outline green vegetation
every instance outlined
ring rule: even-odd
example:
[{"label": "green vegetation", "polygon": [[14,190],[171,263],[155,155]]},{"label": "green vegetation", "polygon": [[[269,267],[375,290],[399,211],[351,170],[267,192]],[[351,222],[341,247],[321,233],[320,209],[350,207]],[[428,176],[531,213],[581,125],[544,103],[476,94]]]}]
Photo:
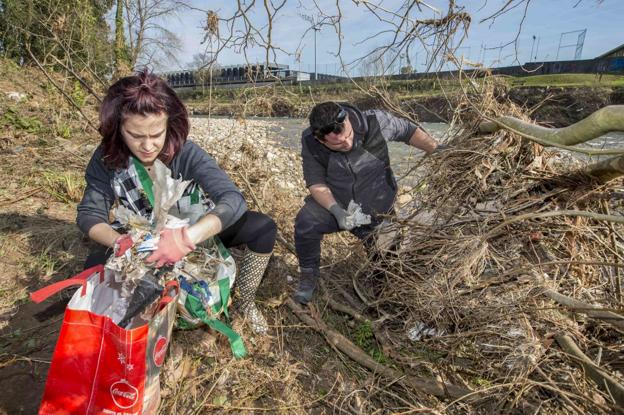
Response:
[{"label": "green vegetation", "polygon": [[87,93],[85,91],[81,86],[80,82],[76,80],[75,80],[71,94],[72,98],[76,104],[80,107],[83,107],[85,103],[87,97]]},{"label": "green vegetation", "polygon": [[35,134],[40,133],[44,131],[43,125],[41,121],[35,117],[31,117],[23,115],[21,115],[19,111],[13,107],[9,107],[5,112],[0,120],[0,124],[4,126],[12,126],[18,129],[26,131]]},{"label": "green vegetation", "polygon": [[64,123],[58,123],[56,127],[56,132],[58,136],[64,139],[69,139],[71,136],[71,127],[68,125]]},{"label": "green vegetation", "polygon": [[366,322],[361,324],[356,328],[354,335],[354,340],[355,344],[365,351],[375,360],[379,363],[388,363],[388,359],[379,348],[375,340],[372,328],[371,321]]},{"label": "green vegetation", "polygon": [[29,272],[35,275],[39,275],[43,277],[48,277],[54,274],[57,269],[59,264],[58,259],[49,253],[48,248],[35,257],[35,261],[29,264]]},{"label": "green vegetation", "polygon": [[507,80],[510,86],[525,86],[544,87],[548,86],[555,87],[588,87],[615,87],[624,86],[624,76],[618,75],[604,75],[600,78],[594,74],[555,74],[551,75],[539,75],[523,77],[509,77]]},{"label": "green vegetation", "polygon": [[110,66],[110,43],[103,40],[108,38],[109,29],[106,20],[106,14],[111,6],[108,1],[74,0],[57,1],[3,0],[0,9],[0,35],[2,39],[3,56],[20,63],[29,63],[49,61],[56,62],[58,68],[68,64],[76,70],[81,70],[80,65],[88,66],[100,74],[106,73]]},{"label": "green vegetation", "polygon": [[85,183],[84,178],[81,173],[66,171],[65,172],[51,171],[43,172],[43,178],[45,182],[45,190],[53,197],[62,202],[70,204],[73,202],[79,202],[81,199],[84,191]]}]

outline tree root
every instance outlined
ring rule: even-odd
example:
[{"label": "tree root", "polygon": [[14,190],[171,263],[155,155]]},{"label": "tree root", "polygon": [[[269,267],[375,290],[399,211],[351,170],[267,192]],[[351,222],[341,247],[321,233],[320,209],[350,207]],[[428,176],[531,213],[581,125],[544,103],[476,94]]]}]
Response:
[{"label": "tree root", "polygon": [[609,394],[620,408],[624,410],[624,387],[620,384],[609,374],[603,369],[595,364],[586,356],[569,336],[562,334],[555,336],[556,341],[564,351],[574,358],[574,361],[581,366],[587,376],[593,380],[597,385]]},{"label": "tree root", "polygon": [[474,392],[464,388],[448,384],[429,378],[423,378],[406,375],[398,371],[380,364],[354,344],[347,338],[335,330],[326,325],[321,319],[312,317],[309,313],[306,312],[289,297],[285,302],[298,318],[322,335],[333,348],[339,350],[364,367],[391,380],[395,380],[400,379],[400,381],[415,389],[437,397],[444,398],[458,399]]},{"label": "tree root", "polygon": [[341,303],[337,301],[332,297],[328,294],[329,292],[324,281],[322,279],[319,281],[323,292],[322,295],[323,300],[334,310],[348,315],[354,319],[360,322],[370,322],[371,320],[359,311],[352,307],[348,305]]}]

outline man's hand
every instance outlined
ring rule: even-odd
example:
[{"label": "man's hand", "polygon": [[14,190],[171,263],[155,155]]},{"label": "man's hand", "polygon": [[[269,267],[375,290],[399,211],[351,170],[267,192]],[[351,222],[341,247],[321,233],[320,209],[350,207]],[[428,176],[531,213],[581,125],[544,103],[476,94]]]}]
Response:
[{"label": "man's hand", "polygon": [[430,154],[433,154],[441,152],[446,150],[450,147],[446,144],[438,144],[436,147]]},{"label": "man's hand", "polygon": [[156,251],[146,259],[146,262],[156,262],[156,267],[160,267],[167,264],[173,264],[183,258],[195,248],[195,246],[190,239],[186,227],[180,228],[166,228],[160,232],[160,239],[158,243],[158,247]]},{"label": "man's hand", "polygon": [[330,211],[337,221],[340,229],[347,230],[351,230],[355,227],[353,221],[348,219],[348,212],[336,203],[329,208],[329,212]]}]

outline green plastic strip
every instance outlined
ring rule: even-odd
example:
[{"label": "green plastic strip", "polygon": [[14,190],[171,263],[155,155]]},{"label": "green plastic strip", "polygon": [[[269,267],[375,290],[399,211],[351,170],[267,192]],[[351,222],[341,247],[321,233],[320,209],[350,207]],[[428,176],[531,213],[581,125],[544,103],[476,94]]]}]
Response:
[{"label": "green plastic strip", "polygon": [[228,305],[227,307],[230,294],[230,284],[229,286],[230,278],[225,278],[218,280],[218,282],[220,295],[223,313],[229,323]]},{"label": "green plastic strip", "polygon": [[246,356],[247,352],[242,339],[239,334],[234,331],[230,327],[218,320],[209,318],[200,300],[192,295],[187,295],[185,306],[192,316],[200,319],[210,327],[224,335],[228,338],[233,355],[237,358],[242,358]]},{"label": "green plastic strip", "polygon": [[190,203],[193,204],[198,204],[200,200],[199,193],[199,186],[195,186],[195,188],[193,192],[191,193],[190,198]]},{"label": "green plastic strip", "polygon": [[133,163],[138,173],[143,189],[147,196],[152,207],[154,206],[153,183],[147,171],[143,165],[136,157],[132,157]]}]

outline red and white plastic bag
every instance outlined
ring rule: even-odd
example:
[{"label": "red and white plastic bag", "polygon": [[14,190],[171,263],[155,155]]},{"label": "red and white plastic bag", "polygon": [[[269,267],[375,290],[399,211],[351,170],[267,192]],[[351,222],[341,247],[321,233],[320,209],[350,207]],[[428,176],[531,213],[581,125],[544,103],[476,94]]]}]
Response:
[{"label": "red and white plastic bag", "polygon": [[39,414],[109,414],[113,415],[156,414],[160,400],[159,375],[170,339],[176,311],[176,304],[179,288],[176,281],[168,283],[158,303],[154,316],[148,321],[136,318],[127,330],[120,327],[107,315],[115,299],[119,298],[119,286],[105,278],[104,266],[98,265],[68,279],[49,286],[31,294],[31,300],[40,302],[63,289],[75,285],[82,285],[72,297],[66,309],[58,341],[53,355]]}]

